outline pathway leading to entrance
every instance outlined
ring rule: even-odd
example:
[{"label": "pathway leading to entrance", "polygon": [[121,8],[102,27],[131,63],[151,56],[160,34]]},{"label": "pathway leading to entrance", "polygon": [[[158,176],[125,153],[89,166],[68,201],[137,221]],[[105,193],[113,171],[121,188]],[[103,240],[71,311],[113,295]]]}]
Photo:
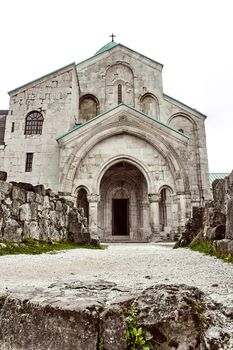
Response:
[{"label": "pathway leading to entrance", "polygon": [[171,244],[164,244],[110,244],[107,250],[89,250],[83,249],[71,250],[55,254],[31,255],[26,255],[4,256],[0,257],[0,292],[5,291],[7,288],[10,292],[19,291],[26,288],[35,288],[46,287],[56,282],[63,281],[77,280],[86,281],[102,279],[106,281],[112,281],[119,284],[134,288],[142,288],[154,284],[185,284],[198,287],[217,301],[233,307],[233,265],[225,263],[218,259],[185,249],[172,249]]}]

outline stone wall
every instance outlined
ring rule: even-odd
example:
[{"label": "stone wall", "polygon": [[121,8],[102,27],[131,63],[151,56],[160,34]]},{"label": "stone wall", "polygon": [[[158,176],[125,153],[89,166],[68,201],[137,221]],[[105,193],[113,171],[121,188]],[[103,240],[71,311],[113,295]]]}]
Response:
[{"label": "stone wall", "polygon": [[[78,97],[79,99],[75,66],[72,64],[59,70],[15,90],[10,92],[10,101],[9,112],[6,123],[5,139],[4,162],[0,163],[0,169],[8,172],[8,181],[18,181],[31,183],[35,185],[42,184],[46,187],[52,188],[55,191],[59,191],[59,181],[58,146],[55,138],[62,134],[75,125],[75,117],[78,112]],[[42,134],[25,135],[25,119],[29,112],[33,111],[40,111],[44,119],[42,130]],[[33,152],[33,162],[32,171],[28,172],[25,171],[26,153]],[[0,151],[0,160],[1,156],[2,151]],[[14,122],[14,128],[11,127]]]},{"label": "stone wall", "polygon": [[75,208],[73,202],[60,197],[49,189],[45,190],[43,185],[34,186],[26,183],[10,183],[0,180],[0,240],[7,240],[15,242],[20,242],[24,239],[29,237],[33,239],[47,241],[65,241],[69,240],[86,244],[90,243],[90,236],[87,227],[87,220],[83,215],[82,209]]},{"label": "stone wall", "polygon": [[194,208],[192,219],[189,219],[187,223],[184,231],[179,241],[179,246],[194,245],[200,240],[209,241],[213,241],[213,247],[215,251],[221,255],[229,255],[233,256],[233,170],[230,175],[222,179],[215,180],[212,185],[213,197],[213,201],[207,204],[206,207]]}]

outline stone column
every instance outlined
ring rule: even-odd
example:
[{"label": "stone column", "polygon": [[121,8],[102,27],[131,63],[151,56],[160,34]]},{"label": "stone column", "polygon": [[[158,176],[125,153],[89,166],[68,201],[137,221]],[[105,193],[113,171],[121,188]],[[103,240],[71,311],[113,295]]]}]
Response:
[{"label": "stone column", "polygon": [[150,224],[149,209],[149,201],[147,200],[145,200],[141,202],[142,210],[142,227],[148,231],[150,231],[149,228],[150,228]]},{"label": "stone column", "polygon": [[151,229],[153,236],[156,235],[158,235],[160,231],[159,216],[159,202],[160,198],[159,194],[150,194],[148,195],[150,206],[150,219]]},{"label": "stone column", "polygon": [[100,198],[100,196],[96,194],[91,194],[93,195],[88,195],[87,197],[89,204],[89,227],[90,235],[91,239],[95,240],[99,240],[98,235],[97,216],[98,210],[97,212],[98,207],[98,203]]}]

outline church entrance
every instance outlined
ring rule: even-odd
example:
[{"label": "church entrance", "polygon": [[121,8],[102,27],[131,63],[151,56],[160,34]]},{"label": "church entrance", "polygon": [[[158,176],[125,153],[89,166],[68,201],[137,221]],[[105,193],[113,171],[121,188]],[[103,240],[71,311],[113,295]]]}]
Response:
[{"label": "church entrance", "polygon": [[98,235],[105,241],[123,241],[127,239],[127,241],[146,241],[149,234],[150,234],[149,221],[149,205],[146,179],[140,170],[130,162],[123,160],[116,163],[109,168],[108,169],[103,176],[100,185],[100,200],[98,204]]},{"label": "church entrance", "polygon": [[129,221],[128,214],[128,206],[129,200],[127,199],[113,199],[112,202],[112,226],[113,224],[112,231],[113,235],[117,235],[121,236],[128,235],[129,233],[129,229],[128,225]]}]

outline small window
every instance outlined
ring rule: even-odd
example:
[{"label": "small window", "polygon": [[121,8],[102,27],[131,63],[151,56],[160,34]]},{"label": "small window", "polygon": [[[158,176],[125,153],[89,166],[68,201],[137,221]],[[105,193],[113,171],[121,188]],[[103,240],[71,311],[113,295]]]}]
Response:
[{"label": "small window", "polygon": [[25,172],[31,172],[32,170],[33,154],[34,153],[26,153],[26,159]]},{"label": "small window", "polygon": [[33,111],[28,114],[26,118],[25,129],[25,135],[31,135],[38,134],[42,134],[43,121],[44,119],[41,113],[37,111]]},{"label": "small window", "polygon": [[13,133],[15,129],[15,122],[12,122],[11,129],[12,134]]},{"label": "small window", "polygon": [[118,104],[122,103],[122,86],[120,83],[118,86]]}]

